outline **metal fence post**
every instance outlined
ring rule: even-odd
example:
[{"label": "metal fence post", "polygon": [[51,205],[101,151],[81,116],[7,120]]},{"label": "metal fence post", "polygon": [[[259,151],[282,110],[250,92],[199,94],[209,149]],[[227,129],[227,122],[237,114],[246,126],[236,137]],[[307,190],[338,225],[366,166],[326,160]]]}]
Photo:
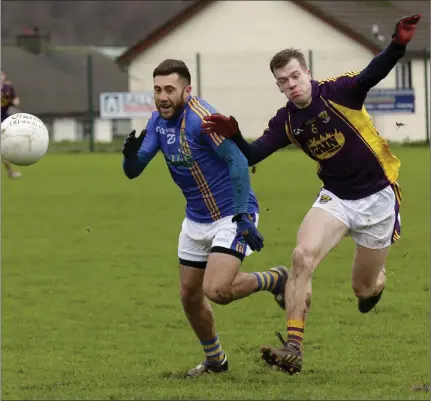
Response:
[{"label": "metal fence post", "polygon": [[202,97],[201,82],[201,56],[199,52],[197,53],[196,54],[196,73],[197,91],[197,95],[200,99]]},{"label": "metal fence post", "polygon": [[90,135],[89,142],[90,152],[95,152],[94,139],[94,118],[93,95],[93,59],[91,53],[87,53],[87,85],[88,105],[89,127],[89,137]]},{"label": "metal fence post", "polygon": [[311,72],[311,76],[316,75],[313,72],[313,51],[310,49],[308,52],[308,67]]},{"label": "metal fence post", "polygon": [[428,66],[428,62],[430,58],[430,50],[429,48],[424,50],[424,70],[425,92],[425,110],[426,132],[426,143],[428,144],[430,143],[430,139],[429,114],[430,114],[429,107],[429,102],[428,98],[429,94],[429,87]]}]

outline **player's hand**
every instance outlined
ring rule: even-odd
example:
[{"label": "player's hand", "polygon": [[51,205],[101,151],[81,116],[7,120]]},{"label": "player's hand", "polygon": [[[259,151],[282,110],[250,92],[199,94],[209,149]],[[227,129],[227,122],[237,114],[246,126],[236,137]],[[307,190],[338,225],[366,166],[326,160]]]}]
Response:
[{"label": "player's hand", "polygon": [[133,130],[128,136],[125,141],[123,145],[122,152],[125,158],[132,158],[136,156],[147,133],[146,129],[143,129],[140,134],[138,138],[137,139],[135,135],[137,130]]},{"label": "player's hand", "polygon": [[402,45],[407,45],[411,40],[415,32],[417,24],[421,18],[420,14],[402,18],[400,21],[398,21],[395,27],[394,32],[392,36],[394,43]]},{"label": "player's hand", "polygon": [[238,124],[234,117],[227,117],[218,113],[208,116],[204,116],[204,121],[201,125],[202,131],[205,133],[215,133],[219,135],[227,138],[231,138],[235,135],[240,134],[240,132]]},{"label": "player's hand", "polygon": [[241,235],[249,246],[250,246],[251,250],[259,252],[263,247],[263,243],[264,239],[257,229],[252,219],[248,214],[243,213],[235,215],[232,221],[237,223],[237,234]]}]

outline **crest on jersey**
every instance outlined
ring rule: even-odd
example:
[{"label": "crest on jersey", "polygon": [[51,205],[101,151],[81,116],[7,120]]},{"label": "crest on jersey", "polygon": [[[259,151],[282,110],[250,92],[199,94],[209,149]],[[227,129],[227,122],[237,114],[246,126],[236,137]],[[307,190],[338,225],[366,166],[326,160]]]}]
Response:
[{"label": "crest on jersey", "polygon": [[329,195],[323,194],[320,197],[320,198],[318,202],[321,204],[325,204],[332,200],[332,199]]},{"label": "crest on jersey", "polygon": [[322,121],[323,119],[323,123],[328,123],[330,120],[330,116],[329,116],[327,111],[325,110],[318,114],[318,116]]}]

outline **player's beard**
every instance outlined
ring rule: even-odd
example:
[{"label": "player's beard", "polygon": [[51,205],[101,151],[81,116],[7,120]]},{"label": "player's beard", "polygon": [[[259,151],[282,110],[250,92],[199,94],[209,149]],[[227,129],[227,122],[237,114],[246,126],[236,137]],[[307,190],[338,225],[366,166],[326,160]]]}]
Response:
[{"label": "player's beard", "polygon": [[[169,120],[177,118],[180,113],[186,102],[184,99],[185,87],[176,101],[172,101],[164,103],[160,103],[156,106],[163,119],[168,120]],[[162,105],[168,105],[171,107],[165,112],[164,113],[165,110],[160,106],[164,106]]]}]

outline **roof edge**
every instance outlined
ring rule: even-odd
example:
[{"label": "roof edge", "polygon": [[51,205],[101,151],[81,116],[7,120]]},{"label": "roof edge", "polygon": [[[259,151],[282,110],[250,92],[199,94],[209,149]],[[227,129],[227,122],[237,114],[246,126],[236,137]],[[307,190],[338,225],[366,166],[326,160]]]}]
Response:
[{"label": "roof edge", "polygon": [[[122,69],[127,68],[134,59],[162,39],[189,20],[209,5],[218,0],[197,0],[188,7],[174,16],[164,24],[157,28],[144,39],[139,41],[125,51],[125,52],[114,60]],[[354,30],[332,18],[311,4],[300,0],[290,0],[297,6],[313,15],[334,28],[346,36],[370,50],[374,54],[378,54],[384,49],[373,41],[368,39]],[[406,56],[410,58],[416,58],[425,57],[422,51],[407,51]]]},{"label": "roof edge", "polygon": [[350,28],[343,24],[330,17],[312,5],[306,2],[298,0],[292,0],[292,3],[305,10],[323,21],[339,31],[365,47],[375,54],[377,54],[383,49],[371,40],[368,40],[364,37]]},{"label": "roof edge", "polygon": [[186,22],[209,5],[215,2],[215,0],[196,0],[193,4],[188,7],[159,27],[157,28],[144,39],[139,41],[114,60],[122,67],[127,67],[133,60],[135,58],[142,53],[169,34],[177,28]]},{"label": "roof edge", "polygon": [[428,49],[420,50],[408,50],[408,47],[407,49],[404,58],[413,59],[425,59],[425,58],[429,60],[430,58],[430,54]]}]

